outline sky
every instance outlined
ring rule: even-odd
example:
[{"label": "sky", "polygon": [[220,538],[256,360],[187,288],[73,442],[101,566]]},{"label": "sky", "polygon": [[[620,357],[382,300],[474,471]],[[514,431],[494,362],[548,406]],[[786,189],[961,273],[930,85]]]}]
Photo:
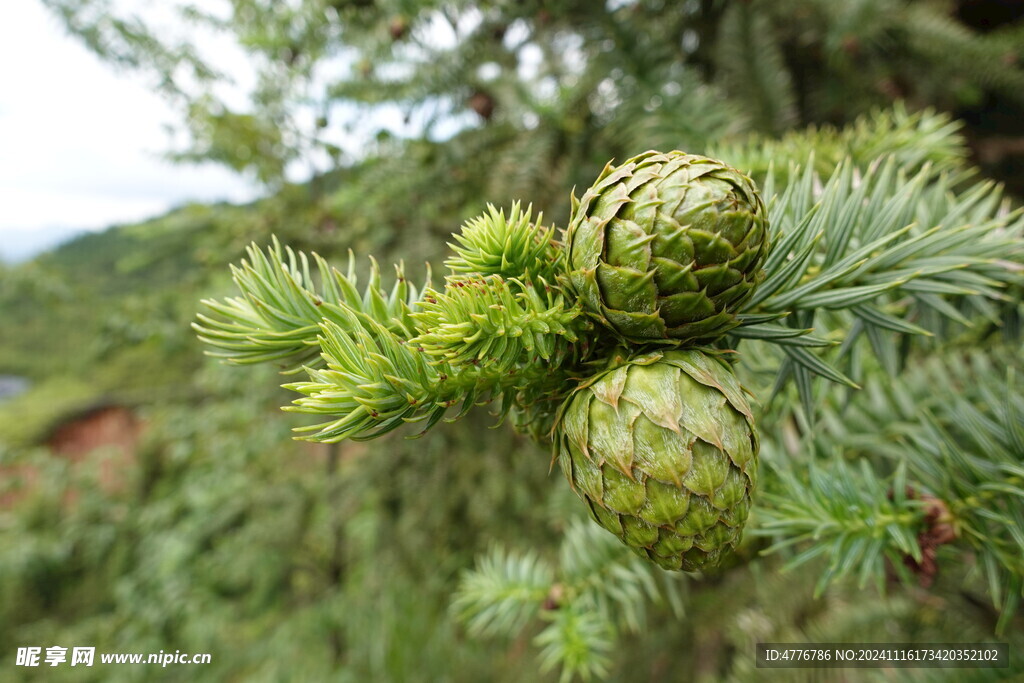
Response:
[{"label": "sky", "polygon": [[57,19],[35,0],[6,0],[0,3],[0,260],[15,261],[52,246],[75,233],[148,218],[190,201],[246,201],[259,195],[259,186],[220,166],[175,165],[160,158],[171,145],[165,125],[176,122],[176,114],[162,98],[151,92],[143,76],[118,71],[103,63],[64,31]]}]

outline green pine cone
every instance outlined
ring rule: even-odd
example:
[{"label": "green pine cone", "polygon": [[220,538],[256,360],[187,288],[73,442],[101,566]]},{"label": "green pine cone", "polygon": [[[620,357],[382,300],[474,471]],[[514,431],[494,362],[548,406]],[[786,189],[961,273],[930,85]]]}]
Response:
[{"label": "green pine cone", "polygon": [[589,314],[629,342],[642,343],[657,339],[699,343],[710,342],[737,325],[736,312],[763,276],[761,268],[769,248],[767,211],[753,182],[743,174],[713,159],[676,151],[664,154],[650,150],[617,167],[606,166],[596,183],[578,200],[573,196],[573,211],[566,238],[568,282]]},{"label": "green pine cone", "polygon": [[587,503],[595,520],[642,556],[667,569],[691,571],[715,564],[725,551],[738,544],[747,517],[756,477],[758,440],[750,410],[736,376],[724,362],[699,350],[676,350],[647,355],[593,377],[568,399],[556,435],[559,463],[577,494]]}]

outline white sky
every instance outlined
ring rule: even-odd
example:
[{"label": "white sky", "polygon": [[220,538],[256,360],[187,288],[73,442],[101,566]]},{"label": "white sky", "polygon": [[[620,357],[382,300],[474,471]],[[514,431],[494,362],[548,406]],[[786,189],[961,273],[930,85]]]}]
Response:
[{"label": "white sky", "polygon": [[258,187],[230,171],[216,166],[174,165],[159,158],[171,145],[164,125],[177,121],[174,111],[157,95],[151,92],[142,76],[115,71],[66,34],[56,18],[34,0],[3,0],[0,4],[0,257],[14,258],[41,246],[49,246],[73,229],[97,230],[119,222],[130,222],[154,216],[186,201],[247,200],[258,195]]}]

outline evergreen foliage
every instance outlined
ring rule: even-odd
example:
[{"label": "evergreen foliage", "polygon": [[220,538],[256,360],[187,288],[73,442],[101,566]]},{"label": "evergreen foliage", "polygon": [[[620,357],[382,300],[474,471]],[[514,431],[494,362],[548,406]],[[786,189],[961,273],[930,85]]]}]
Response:
[{"label": "evergreen foliage", "polygon": [[[108,0],[43,0],[70,31],[110,63],[145,72],[178,109],[191,140],[171,158],[219,162],[266,182],[272,194],[249,206],[187,206],[158,219],[81,238],[27,264],[0,270],[0,372],[28,376],[33,388],[0,406],[0,639],[11,646],[91,644],[104,651],[211,651],[214,663],[187,671],[198,680],[758,680],[753,648],[757,642],[983,642],[998,639],[1024,649],[1020,600],[1024,586],[1024,396],[1020,387],[1024,225],[1016,197],[985,177],[1000,169],[979,152],[992,120],[1021,118],[1021,22],[983,29],[964,20],[968,3],[937,0],[576,1],[234,0],[221,4],[165,3],[160,11],[186,18],[190,30],[176,35]],[[718,347],[750,394],[762,446],[760,476],[744,538],[718,568],[698,574],[664,573],[589,521],[537,442],[549,442],[565,398],[613,352],[558,276],[571,189],[589,187],[610,159],[626,160],[647,148],[707,154],[753,177],[768,207],[773,248],[761,282]],[[103,401],[129,405],[147,426],[133,460],[107,450],[76,463],[44,446],[59,420]],[[257,75],[247,101],[230,97],[202,46],[213,33],[239,43]],[[183,671],[97,667],[81,680],[176,680]],[[907,670],[907,680],[963,680],[964,670]],[[845,680],[849,672],[812,670],[786,680]],[[189,321],[207,349],[231,365],[203,364]],[[307,184],[286,182],[306,167],[317,171]],[[448,268],[443,282],[432,281],[425,263]],[[48,680],[43,668],[23,671],[27,680]]]}]

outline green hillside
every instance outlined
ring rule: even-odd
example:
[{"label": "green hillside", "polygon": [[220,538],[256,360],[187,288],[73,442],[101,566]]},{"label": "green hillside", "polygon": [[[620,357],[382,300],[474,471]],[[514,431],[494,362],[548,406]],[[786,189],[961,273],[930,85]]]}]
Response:
[{"label": "green hillside", "polygon": [[100,400],[147,404],[190,389],[191,377],[201,362],[188,331],[195,296],[204,288],[214,287],[203,256],[230,238],[230,228],[246,220],[252,224],[256,207],[188,206],[142,224],[114,227],[100,233],[84,235],[26,264],[9,269],[5,276],[12,285],[4,288],[0,305],[9,333],[0,340],[0,372],[28,377],[32,382],[31,390],[6,403],[0,417],[2,439],[22,443],[32,440],[63,413]]}]

